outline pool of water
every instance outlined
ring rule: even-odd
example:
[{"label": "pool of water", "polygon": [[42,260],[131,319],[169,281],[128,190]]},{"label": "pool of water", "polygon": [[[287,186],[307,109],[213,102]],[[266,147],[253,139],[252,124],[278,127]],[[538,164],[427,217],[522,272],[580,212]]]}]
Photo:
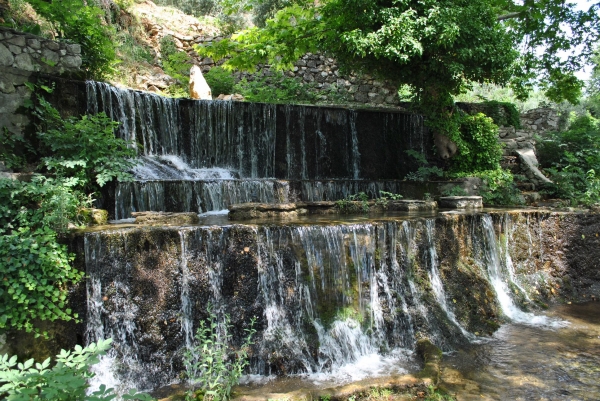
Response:
[{"label": "pool of water", "polygon": [[506,324],[497,331],[491,340],[483,344],[476,344],[445,356],[442,373],[442,386],[454,394],[459,401],[476,400],[591,400],[600,400],[600,301],[577,305],[567,305],[555,307],[547,312],[548,317],[567,321],[569,325],[559,328],[538,327],[522,324]]}]

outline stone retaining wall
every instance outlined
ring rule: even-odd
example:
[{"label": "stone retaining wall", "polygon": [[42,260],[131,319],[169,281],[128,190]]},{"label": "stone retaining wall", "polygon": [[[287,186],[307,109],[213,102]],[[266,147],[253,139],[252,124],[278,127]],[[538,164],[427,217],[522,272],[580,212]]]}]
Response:
[{"label": "stone retaining wall", "polygon": [[31,77],[36,74],[76,76],[79,72],[82,61],[81,56],[81,48],[79,44],[71,44],[45,39],[37,36],[0,27],[0,130],[6,129],[13,134],[20,135],[29,123],[28,117],[19,110],[31,93],[24,83],[36,81]]},{"label": "stone retaining wall", "polygon": [[[376,80],[368,76],[358,76],[354,74],[344,75],[340,74],[335,59],[318,54],[309,53],[298,60],[292,70],[284,73],[289,77],[296,78],[305,83],[310,83],[314,84],[321,97],[322,101],[343,101],[366,104],[374,106],[395,106],[400,103],[397,94],[398,88],[394,85]],[[222,36],[182,35],[155,24],[147,27],[148,33],[159,41],[163,37],[168,35],[172,37],[177,48],[188,53],[192,57],[194,64],[200,66],[204,74],[222,63],[215,63],[211,57],[199,57],[192,47],[199,44],[209,44],[223,39]],[[235,72],[236,82],[244,78],[251,81],[259,77],[267,77],[273,75],[269,65],[259,65],[256,73]],[[219,94],[213,93],[216,98]],[[148,85],[152,84],[150,79]]]}]

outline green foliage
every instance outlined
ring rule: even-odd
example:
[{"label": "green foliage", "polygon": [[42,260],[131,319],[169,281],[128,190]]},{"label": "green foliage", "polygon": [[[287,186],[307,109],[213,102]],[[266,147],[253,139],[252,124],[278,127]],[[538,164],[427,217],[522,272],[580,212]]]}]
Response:
[{"label": "green foliage", "polygon": [[[253,344],[252,338],[256,331],[254,327],[256,318],[252,318],[249,327],[245,329],[246,335],[243,343],[239,349],[231,354],[228,350],[232,339],[230,318],[226,314],[223,325],[219,323],[210,303],[207,308],[209,316],[208,322],[201,321],[195,336],[197,344],[184,354],[184,363],[191,388],[186,395],[186,401],[198,399],[216,401],[229,400],[232,387],[237,384],[245,368],[248,364],[248,356],[249,348]],[[199,395],[194,393],[199,388]]]},{"label": "green foliage", "polygon": [[490,118],[481,113],[474,115],[469,115],[463,114],[460,118],[460,130],[451,132],[450,139],[458,146],[458,152],[452,160],[451,171],[455,173],[475,173],[480,171],[499,170],[502,153],[502,149],[501,145],[498,141],[498,128]]},{"label": "green foliage", "polygon": [[[8,179],[0,179],[0,290],[0,332],[10,328],[37,332],[33,325],[34,320],[70,320],[76,317],[67,306],[68,287],[82,279],[83,274],[70,266],[73,257],[67,253],[66,247],[57,243],[57,236],[67,230],[69,223],[78,223],[80,210],[92,203],[91,196],[84,194],[94,191],[113,178],[124,180],[130,177],[127,171],[134,163],[128,160],[134,153],[123,140],[115,138],[113,130],[117,125],[104,115],[64,118],[42,97],[37,97],[37,102],[30,104],[39,120],[36,148],[36,157],[40,156],[44,168],[54,176],[46,177],[35,173],[29,183]],[[24,146],[34,148],[33,144],[27,141]],[[42,85],[38,85],[39,89],[52,90]],[[12,137],[4,141],[10,145]],[[27,84],[31,88],[35,89],[35,85]]]},{"label": "green foliage", "polygon": [[29,183],[8,179],[0,179],[0,251],[0,276],[4,278],[0,283],[0,331],[10,328],[21,329],[39,334],[32,324],[35,319],[48,320],[70,320],[76,316],[66,306],[69,285],[76,283],[83,277],[83,273],[74,269],[69,265],[73,257],[67,253],[66,246],[58,244],[56,231],[63,232],[70,221],[74,221],[81,206],[86,204],[81,194],[72,191],[66,182],[49,179],[36,174]]},{"label": "green foliage", "polygon": [[502,126],[506,127],[511,126],[517,129],[521,128],[520,119],[520,114],[515,104],[508,102],[502,102],[494,100],[489,100],[482,103],[484,107],[484,114],[492,119],[497,126]]},{"label": "green foliage", "polygon": [[133,33],[127,30],[122,30],[116,34],[117,49],[119,57],[133,63],[154,63],[154,55],[150,48],[137,42]]},{"label": "green foliage", "polygon": [[311,91],[312,87],[294,78],[285,76],[282,72],[277,72],[269,76],[257,77],[250,81],[243,79],[234,86],[235,92],[242,94],[246,101],[270,103],[314,103],[318,100],[315,92]]},{"label": "green foliage", "polygon": [[[116,396],[112,389],[108,389],[103,385],[97,390],[88,395],[88,380],[95,375],[89,368],[99,361],[99,356],[104,355],[110,347],[112,339],[107,339],[83,348],[77,344],[73,352],[62,350],[58,356],[57,354],[54,365],[49,358],[39,364],[32,359],[19,363],[16,356],[10,358],[6,354],[0,357],[0,395],[5,395],[7,401],[26,401],[35,400],[70,401],[74,400],[97,401],[106,401],[113,400]],[[122,396],[122,400],[130,400],[149,401],[154,400],[149,396],[133,390]]]},{"label": "green foliage", "polygon": [[28,155],[35,152],[33,148],[21,135],[17,135],[11,132],[5,127],[3,127],[0,133],[0,158],[4,163],[5,166],[10,169],[22,169],[26,164]]},{"label": "green foliage", "polygon": [[427,391],[425,396],[424,401],[455,401],[455,398],[443,391],[439,389],[436,389],[434,386],[430,385],[427,389]]},{"label": "green foliage", "polygon": [[425,182],[431,180],[435,177],[441,178],[445,175],[444,171],[440,168],[436,166],[430,166],[428,161],[422,153],[412,150],[406,150],[405,153],[410,157],[414,158],[419,166],[417,171],[411,172],[405,176],[405,180],[412,181]]},{"label": "green foliage", "polygon": [[162,57],[162,66],[165,72],[180,83],[177,85],[171,85],[168,90],[169,94],[176,97],[184,97],[188,95],[190,70],[192,63],[191,57],[185,52],[177,50],[173,37],[167,35],[160,39],[160,46]]},{"label": "green foliage", "polygon": [[89,78],[101,79],[111,74],[116,61],[116,55],[113,41],[114,29],[104,22],[104,11],[100,8],[81,0],[65,0],[48,2],[43,0],[26,0],[31,4],[38,14],[48,20],[59,38],[81,45],[82,69]]},{"label": "green foliage", "polygon": [[575,119],[567,131],[548,134],[543,138],[539,138],[537,145],[539,158],[542,162],[541,166],[554,184],[546,190],[550,195],[566,199],[571,199],[575,203],[592,204],[600,201],[599,181],[598,174],[600,170],[600,121],[589,115],[583,115]]},{"label": "green foliage", "polygon": [[343,213],[351,213],[360,211],[364,213],[368,213],[369,209],[368,195],[364,192],[359,192],[358,194],[348,195],[346,198],[335,201],[335,206]]},{"label": "green foliage", "polygon": [[94,192],[111,180],[127,181],[133,177],[127,172],[136,164],[132,159],[135,155],[135,150],[128,147],[127,141],[115,137],[114,132],[119,123],[113,121],[103,113],[78,117],[61,118],[56,109],[43,98],[38,97],[39,106],[35,113],[44,124],[39,126],[40,130],[37,134],[41,147],[42,160],[45,168],[59,178],[69,178],[75,186],[87,192]]},{"label": "green foliage", "polygon": [[514,178],[510,171],[499,168],[494,170],[477,171],[470,173],[459,173],[454,175],[454,177],[478,177],[482,179],[483,184],[479,191],[480,196],[482,196],[484,204],[489,205],[521,205],[524,201],[520,194],[520,192],[514,183]]},{"label": "green foliage", "polygon": [[442,193],[443,196],[466,196],[468,195],[466,191],[463,187],[456,185],[455,185],[450,188],[444,190]]},{"label": "green foliage", "polygon": [[210,88],[211,88],[212,94],[217,96],[221,94],[227,95],[228,94],[232,94],[234,90],[235,81],[233,76],[230,71],[228,71],[220,67],[213,67],[208,73],[204,74],[204,76]]}]

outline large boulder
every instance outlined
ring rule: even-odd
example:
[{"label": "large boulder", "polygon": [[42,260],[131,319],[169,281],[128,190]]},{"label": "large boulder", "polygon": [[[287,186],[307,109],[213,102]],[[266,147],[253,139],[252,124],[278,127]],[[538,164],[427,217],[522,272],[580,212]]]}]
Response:
[{"label": "large boulder", "polygon": [[194,99],[207,100],[212,100],[212,93],[210,88],[203,75],[201,70],[199,66],[193,65],[190,71],[190,98]]}]

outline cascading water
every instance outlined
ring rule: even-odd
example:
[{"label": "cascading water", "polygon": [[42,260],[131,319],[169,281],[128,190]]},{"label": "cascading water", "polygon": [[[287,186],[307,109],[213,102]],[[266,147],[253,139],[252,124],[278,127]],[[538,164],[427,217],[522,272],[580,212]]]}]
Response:
[{"label": "cascading water", "polygon": [[[88,342],[113,336],[115,343],[111,358],[121,381],[146,389],[172,382],[181,368],[181,354],[190,347],[197,320],[206,318],[206,306],[209,301],[218,315],[231,314],[239,334],[253,315],[257,315],[259,329],[251,363],[253,374],[310,374],[318,378],[335,377],[339,380],[355,380],[348,367],[373,363],[371,372],[358,370],[362,376],[408,366],[401,362],[413,348],[417,337],[425,335],[447,350],[455,343],[473,338],[447,304],[445,299],[457,296],[438,272],[438,254],[432,251],[439,240],[439,219],[371,222],[370,223],[305,226],[241,226],[134,229],[120,229],[85,234],[86,269],[89,276],[87,328]],[[492,229],[489,217],[483,217],[481,234],[475,230],[469,242],[483,245],[482,261],[492,284],[497,286],[500,303],[505,307],[498,269],[491,246],[496,240],[484,230]]]},{"label": "cascading water", "polygon": [[460,323],[458,322],[454,313],[448,305],[444,288],[438,267],[438,255],[436,247],[434,228],[435,223],[434,220],[427,220],[425,223],[426,242],[428,250],[423,264],[429,268],[428,274],[430,283],[436,299],[438,303],[451,322],[458,327],[463,335],[471,341],[475,340],[475,336],[464,329]]},{"label": "cascading water", "polygon": [[500,249],[493,226],[493,221],[490,215],[486,214],[481,216],[481,230],[482,234],[480,238],[481,245],[479,262],[487,271],[490,283],[493,287],[500,305],[503,313],[511,320],[515,322],[537,326],[544,325],[558,327],[565,325],[562,321],[551,320],[544,316],[535,314],[521,310],[515,303],[512,296],[511,286],[515,286],[527,294],[525,291],[514,282],[514,275],[512,269],[512,261],[508,255],[505,259],[503,264]]},{"label": "cascading water", "polygon": [[[371,187],[374,179],[401,179],[414,166],[406,160],[404,149],[413,149],[422,152],[427,150],[421,117],[403,113],[358,111],[344,109],[215,101],[198,101],[166,98],[154,94],[116,88],[107,84],[87,81],[87,113],[103,112],[120,123],[115,133],[138,150],[140,164],[134,169],[135,183],[118,187],[115,198],[118,219],[128,218],[132,211],[195,211],[204,212],[218,210],[202,207],[173,210],[161,209],[162,203],[145,202],[133,193],[147,182],[179,182],[184,188],[188,181],[199,183],[209,180],[230,180],[228,186],[245,185],[238,179],[265,180],[281,179],[290,180],[356,180],[360,178],[366,181],[352,186]],[[351,193],[342,189],[334,190],[330,188],[320,196],[308,197],[302,200],[336,200]],[[169,197],[163,192],[166,184],[154,185],[158,198]],[[227,208],[226,193],[216,207]],[[256,201],[269,202],[276,197],[271,195]]]}]

